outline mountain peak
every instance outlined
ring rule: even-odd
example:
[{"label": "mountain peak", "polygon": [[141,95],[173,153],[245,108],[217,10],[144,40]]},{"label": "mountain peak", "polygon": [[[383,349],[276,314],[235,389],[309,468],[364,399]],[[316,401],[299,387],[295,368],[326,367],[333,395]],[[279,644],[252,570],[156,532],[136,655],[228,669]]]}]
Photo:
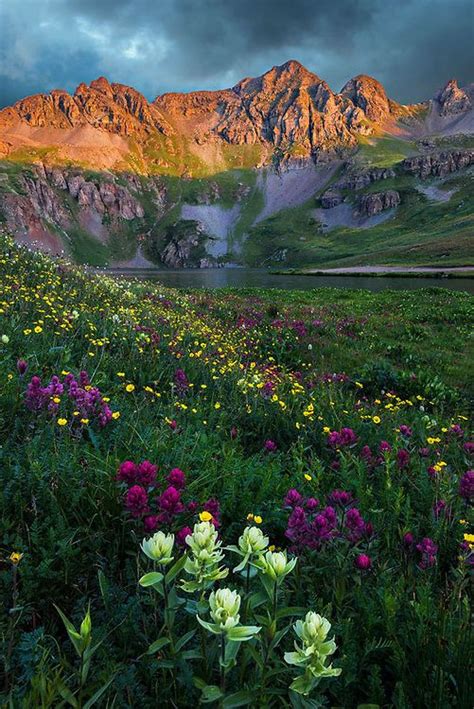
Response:
[{"label": "mountain peak", "polygon": [[364,74],[360,74],[348,81],[344,86],[341,91],[342,96],[351,100],[355,106],[363,110],[369,120],[378,121],[384,120],[390,112],[390,103],[388,99],[384,88],[381,83],[372,77]]},{"label": "mountain peak", "polygon": [[441,115],[451,115],[461,113],[469,110],[472,106],[472,102],[470,97],[466,91],[458,86],[457,80],[453,78],[449,80],[443,88],[439,91],[434,99],[438,102]]},{"label": "mountain peak", "polygon": [[90,88],[100,91],[100,92],[110,94],[112,91],[111,85],[107,78],[103,76],[101,76],[90,83]]}]

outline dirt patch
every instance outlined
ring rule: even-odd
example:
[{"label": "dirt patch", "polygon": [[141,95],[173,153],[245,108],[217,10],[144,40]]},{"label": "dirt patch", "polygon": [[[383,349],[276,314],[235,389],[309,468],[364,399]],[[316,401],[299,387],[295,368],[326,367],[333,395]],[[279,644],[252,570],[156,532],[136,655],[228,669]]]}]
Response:
[{"label": "dirt patch", "polygon": [[447,202],[456,191],[457,190],[444,190],[434,185],[417,185],[416,187],[417,191],[421,193],[427,197],[430,201],[434,203],[439,202]]},{"label": "dirt patch", "polygon": [[257,180],[257,186],[262,192],[264,196],[264,207],[255,220],[255,224],[282,210],[301,205],[309,199],[325,186],[340,165],[341,161],[334,161],[327,165],[316,166],[313,162],[309,162],[301,166],[294,166],[280,172],[270,168],[260,171]]}]

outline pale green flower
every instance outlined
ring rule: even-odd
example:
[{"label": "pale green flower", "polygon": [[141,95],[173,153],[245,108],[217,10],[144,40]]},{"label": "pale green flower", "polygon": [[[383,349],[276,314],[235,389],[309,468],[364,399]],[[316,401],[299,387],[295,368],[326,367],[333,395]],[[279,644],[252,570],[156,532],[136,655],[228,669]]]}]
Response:
[{"label": "pale green flower", "polygon": [[190,549],[191,553],[186,560],[184,567],[185,572],[195,579],[182,582],[182,587],[187,593],[206,589],[216,581],[225,578],[228,574],[228,569],[218,566],[225,557],[220,548],[222,543],[218,539],[217,531],[211,522],[205,521],[195,524],[193,534],[186,536],[186,542]]},{"label": "pale green flower", "polygon": [[326,664],[329,656],[335,652],[336,646],[334,639],[326,640],[331,626],[327,619],[314,612],[309,611],[304,620],[298,620],[293,626],[295,633],[301,641],[301,646],[295,641],[295,651],[285,653],[284,659],[289,664],[297,666],[304,670],[304,674],[296,678],[289,687],[297,692],[306,695],[310,692],[322,677],[339,676],[342,670]]},{"label": "pale green flower", "polygon": [[280,584],[284,579],[295,567],[297,561],[296,557],[288,562],[286,552],[277,552],[267,551],[265,555],[261,557],[257,565],[265,575],[278,584]]},{"label": "pale green flower", "polygon": [[250,639],[262,629],[258,626],[245,626],[239,625],[240,616],[239,612],[240,608],[241,600],[239,593],[228,588],[223,588],[211,593],[209,598],[210,614],[214,623],[210,623],[203,620],[198,615],[197,619],[200,624],[211,633],[218,635],[224,635],[230,640],[237,642],[244,642]]},{"label": "pale green flower", "polygon": [[211,593],[209,598],[210,612],[212,619],[223,631],[238,624],[240,617],[239,612],[241,601],[241,597],[237,591],[233,591],[227,588],[223,588]]},{"label": "pale green flower", "polygon": [[205,549],[213,550],[217,547],[220,547],[221,543],[217,541],[218,537],[217,531],[212,523],[208,521],[204,521],[195,524],[192,534],[187,536],[185,540],[187,545],[190,547],[193,552],[197,554],[200,550]]},{"label": "pale green flower", "polygon": [[234,568],[234,572],[242,571],[247,565],[249,561],[258,559],[268,547],[269,538],[263,534],[262,530],[254,526],[250,526],[245,528],[238,541],[238,546],[231,546],[227,548],[243,557],[242,562]]},{"label": "pale green flower", "polygon": [[8,344],[9,342],[9,337],[5,334],[4,333],[1,337],[1,342],[4,344]]},{"label": "pale green flower", "polygon": [[174,544],[174,534],[166,534],[161,531],[157,531],[150,539],[143,539],[141,546],[142,551],[151,559],[163,566],[169,564],[173,559],[172,553]]}]

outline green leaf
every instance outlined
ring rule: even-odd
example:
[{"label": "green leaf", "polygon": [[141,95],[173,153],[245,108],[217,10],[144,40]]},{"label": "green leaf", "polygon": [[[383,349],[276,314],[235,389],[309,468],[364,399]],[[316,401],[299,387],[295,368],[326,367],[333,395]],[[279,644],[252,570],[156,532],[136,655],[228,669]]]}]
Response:
[{"label": "green leaf", "polygon": [[196,616],[196,618],[202,627],[203,627],[210,632],[214,634],[220,635],[221,633],[220,627],[217,624],[213,624],[202,620],[199,616]]},{"label": "green leaf", "polygon": [[274,650],[289,631],[289,626],[288,626],[277,632],[276,633],[270,645],[270,651]]},{"label": "green leaf", "polygon": [[79,706],[78,702],[69,688],[65,684],[61,682],[59,686],[59,692],[62,698],[68,702],[71,706],[75,708]]},{"label": "green leaf", "polygon": [[178,652],[193,638],[196,633],[196,630],[191,630],[178,640],[175,647],[177,652]]},{"label": "green leaf", "polygon": [[170,642],[169,638],[163,637],[159,638],[155,642],[150,645],[147,651],[147,654],[153,654],[157,652],[164,647],[170,643]]},{"label": "green leaf", "polygon": [[167,584],[171,583],[176,578],[183,568],[185,564],[187,558],[184,553],[173,565],[166,574],[166,580]]},{"label": "green leaf", "polygon": [[206,685],[202,690],[202,696],[201,701],[204,703],[210,703],[216,701],[222,697],[223,693],[217,685]]},{"label": "green leaf", "polygon": [[202,659],[201,653],[197,650],[187,650],[189,651],[184,651],[181,655],[182,658],[186,660],[198,659]]},{"label": "green leaf", "polygon": [[102,597],[103,597],[105,601],[108,596],[109,590],[109,583],[102,570],[98,570],[98,577],[99,585]]},{"label": "green leaf", "polygon": [[112,682],[116,675],[113,675],[102,687],[97,690],[91,698],[83,705],[83,709],[90,709],[100,698],[105,692]]},{"label": "green leaf", "polygon": [[237,642],[244,642],[249,640],[261,630],[261,626],[237,626],[227,630],[227,635],[228,639]]},{"label": "green leaf", "polygon": [[289,688],[299,694],[308,695],[310,692],[317,683],[317,680],[308,673],[306,673],[294,679]]},{"label": "green leaf", "polygon": [[62,620],[67,631],[69,637],[78,655],[81,656],[83,651],[83,640],[80,635],[76,630],[74,626],[64,614],[59,607],[53,604],[60,616]]},{"label": "green leaf", "polygon": [[305,615],[307,609],[302,607],[295,606],[293,607],[284,607],[280,609],[276,612],[276,618],[279,619],[291,616],[301,616]]},{"label": "green leaf", "polygon": [[146,574],[139,579],[139,584],[143,587],[148,587],[157,585],[162,583],[163,578],[163,574],[159,572],[151,572]]},{"label": "green leaf", "polygon": [[247,706],[253,702],[255,698],[254,693],[246,690],[242,690],[226,697],[225,697],[222,704],[225,709],[233,709],[234,707]]},{"label": "green leaf", "polygon": [[242,643],[229,640],[226,643],[225,652],[225,656],[224,667],[229,668],[234,666],[236,657],[238,653]]}]

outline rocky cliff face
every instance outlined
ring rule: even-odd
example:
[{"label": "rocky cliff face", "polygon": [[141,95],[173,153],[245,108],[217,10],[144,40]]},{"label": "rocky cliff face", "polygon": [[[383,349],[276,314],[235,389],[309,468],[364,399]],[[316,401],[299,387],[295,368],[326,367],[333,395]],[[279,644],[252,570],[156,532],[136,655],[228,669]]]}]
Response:
[{"label": "rocky cliff face", "polygon": [[[89,229],[94,236],[102,237],[123,221],[141,220],[146,214],[139,198],[144,190],[136,175],[121,175],[121,185],[112,174],[105,180],[86,178],[82,172],[76,170],[55,168],[40,163],[19,177],[16,191],[0,191],[0,209],[8,226],[13,233],[21,233],[34,239],[50,224],[53,229],[67,230],[76,222]],[[147,183],[147,189],[153,200],[157,215],[161,212],[166,197],[164,189],[158,178],[151,178]],[[72,199],[72,203],[60,195],[65,193]]]},{"label": "rocky cliff face", "polygon": [[447,151],[426,155],[420,155],[405,159],[402,164],[402,169],[406,172],[416,175],[423,179],[433,176],[436,177],[443,177],[458,170],[468,167],[474,163],[474,150],[455,150],[453,151]]},{"label": "rocky cliff face", "polygon": [[358,201],[358,213],[362,215],[370,217],[389,209],[397,207],[401,203],[400,194],[395,190],[389,190],[382,192],[362,194]]},{"label": "rocky cliff face", "polygon": [[394,169],[390,168],[373,168],[371,169],[356,173],[350,171],[337,182],[335,186],[338,189],[343,189],[358,190],[363,188],[376,181],[388,179],[395,177],[396,173]]}]

